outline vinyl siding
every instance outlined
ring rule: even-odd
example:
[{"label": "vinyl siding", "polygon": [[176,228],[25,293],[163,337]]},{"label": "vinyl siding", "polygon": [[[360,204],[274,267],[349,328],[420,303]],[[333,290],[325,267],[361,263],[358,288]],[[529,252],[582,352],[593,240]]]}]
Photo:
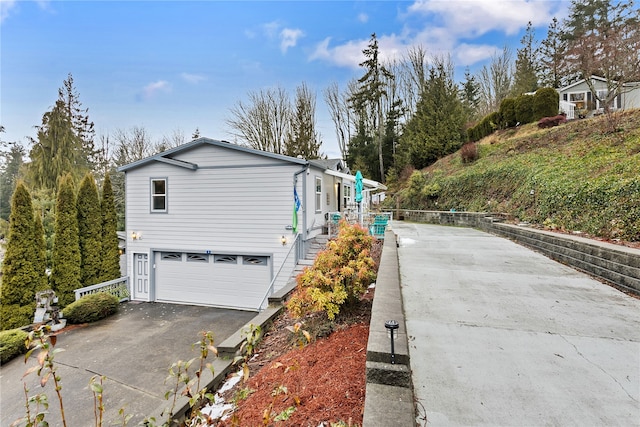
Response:
[{"label": "vinyl siding", "polygon": [[[282,235],[289,237],[292,233],[285,228],[292,223],[293,195],[293,174],[301,170],[302,166],[250,154],[208,145],[204,145],[176,155],[174,159],[198,164],[197,171],[157,162],[129,170],[126,175],[127,247],[128,257],[138,252],[149,253],[160,250],[250,254],[271,256],[273,272],[277,271],[289,249],[289,245],[283,246],[280,240]],[[151,178],[167,178],[167,213],[150,213],[150,192]],[[131,231],[142,232],[142,240],[131,240]]]}]

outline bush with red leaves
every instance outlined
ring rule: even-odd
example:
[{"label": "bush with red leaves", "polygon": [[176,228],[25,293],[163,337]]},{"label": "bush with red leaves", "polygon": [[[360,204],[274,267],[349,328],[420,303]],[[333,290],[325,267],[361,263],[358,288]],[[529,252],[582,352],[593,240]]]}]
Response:
[{"label": "bush with red leaves", "polygon": [[539,120],[538,123],[538,127],[541,128],[550,128],[558,125],[567,122],[566,115],[564,114],[559,114],[559,115],[551,117],[545,117]]}]

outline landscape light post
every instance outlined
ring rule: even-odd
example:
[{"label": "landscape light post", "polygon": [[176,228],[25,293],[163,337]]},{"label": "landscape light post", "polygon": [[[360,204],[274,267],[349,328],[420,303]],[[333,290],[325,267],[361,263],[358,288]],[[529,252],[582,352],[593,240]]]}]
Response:
[{"label": "landscape light post", "polygon": [[398,322],[395,320],[387,320],[385,323],[385,327],[390,338],[391,350],[391,364],[395,364],[395,357],[394,340],[396,339],[399,326]]}]

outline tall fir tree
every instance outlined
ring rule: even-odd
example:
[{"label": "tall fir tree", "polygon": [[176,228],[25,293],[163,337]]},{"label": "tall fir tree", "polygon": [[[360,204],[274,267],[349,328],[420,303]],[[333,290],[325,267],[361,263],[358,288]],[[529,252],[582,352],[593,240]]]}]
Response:
[{"label": "tall fir tree", "polygon": [[92,174],[88,173],[83,179],[80,185],[77,197],[78,236],[81,259],[81,282],[82,286],[88,286],[96,284],[100,282],[101,260],[102,252],[101,248],[102,242],[102,217],[98,192],[96,184]]},{"label": "tall fir tree", "polygon": [[113,189],[111,183],[110,175],[107,173],[103,183],[101,203],[100,202],[102,217],[102,261],[100,277],[100,282],[112,280],[121,277],[120,265],[120,258],[117,233],[117,217]]},{"label": "tall fir tree", "polygon": [[37,271],[44,273],[40,275],[40,279],[36,284],[36,291],[41,291],[49,289],[48,278],[46,274],[47,268],[47,247],[45,237],[45,231],[42,219],[41,212],[36,208],[34,212],[34,237],[35,241],[34,262]]},{"label": "tall fir tree", "polygon": [[535,30],[532,25],[532,21],[529,21],[524,35],[521,40],[521,46],[517,51],[517,55],[515,65],[514,80],[512,90],[512,96],[518,96],[525,93],[534,92],[538,89],[537,60],[537,49],[535,35]]},{"label": "tall fir tree", "polygon": [[464,126],[466,117],[463,106],[458,93],[458,88],[453,79],[453,66],[449,61],[438,60],[436,64],[429,69],[429,76],[417,105],[416,112],[407,124],[401,139],[399,150],[408,153],[408,160],[415,168],[420,169],[430,165],[440,158],[459,149],[465,139]]},{"label": "tall fir tree", "polygon": [[58,182],[58,178],[69,171],[77,180],[90,170],[89,163],[82,148],[82,140],[76,135],[70,118],[67,113],[66,107],[63,101],[58,100],[52,110],[43,115],[42,124],[38,129],[37,140],[33,140],[33,145],[29,156],[31,160],[28,171],[28,178],[33,187],[55,190]]},{"label": "tall fir tree", "polygon": [[79,237],[76,200],[73,179],[70,173],[62,176],[58,185],[56,204],[55,236],[52,257],[52,270],[50,279],[53,288],[59,298],[60,305],[64,307],[75,300],[74,290],[81,287],[81,258],[79,244]]},{"label": "tall fir tree", "polygon": [[460,98],[467,117],[467,121],[472,121],[477,119],[479,102],[480,98],[478,84],[474,75],[472,75],[468,67],[465,69],[465,80],[461,85],[460,94]]},{"label": "tall fir tree", "polygon": [[66,80],[63,81],[63,85],[58,91],[58,99],[64,103],[67,115],[70,119],[73,128],[76,135],[81,141],[81,149],[89,167],[91,170],[98,162],[98,157],[99,151],[95,149],[95,134],[94,123],[89,119],[88,108],[83,108],[78,91],[74,85],[73,75],[69,73]]},{"label": "tall fir tree", "polygon": [[538,48],[538,57],[539,75],[540,83],[545,87],[560,88],[567,81],[563,72],[563,62],[565,46],[560,25],[558,19],[554,17],[548,28],[547,37],[543,40]]},{"label": "tall fir tree", "polygon": [[[17,143],[0,140],[0,146],[1,150],[0,155],[3,159],[0,163],[0,218],[5,220],[9,219],[12,194],[19,176],[20,169],[23,164],[23,159],[26,153],[24,147]],[[4,127],[0,126],[0,134],[4,131]]]},{"label": "tall fir tree", "polygon": [[36,234],[33,208],[30,194],[23,182],[18,182],[12,198],[12,206],[9,224],[8,242],[2,268],[2,284],[0,288],[0,321],[2,330],[25,326],[32,322],[35,306],[35,292],[42,283],[45,272],[38,258],[41,248],[37,248],[38,240]]}]

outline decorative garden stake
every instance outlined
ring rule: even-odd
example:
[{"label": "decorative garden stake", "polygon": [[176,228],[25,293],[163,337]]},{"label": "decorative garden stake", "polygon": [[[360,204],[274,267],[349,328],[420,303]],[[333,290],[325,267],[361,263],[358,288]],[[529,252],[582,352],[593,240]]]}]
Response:
[{"label": "decorative garden stake", "polygon": [[391,364],[395,364],[395,360],[394,341],[397,337],[397,332],[399,325],[396,320],[389,320],[385,322],[385,327],[390,338],[391,346]]}]

